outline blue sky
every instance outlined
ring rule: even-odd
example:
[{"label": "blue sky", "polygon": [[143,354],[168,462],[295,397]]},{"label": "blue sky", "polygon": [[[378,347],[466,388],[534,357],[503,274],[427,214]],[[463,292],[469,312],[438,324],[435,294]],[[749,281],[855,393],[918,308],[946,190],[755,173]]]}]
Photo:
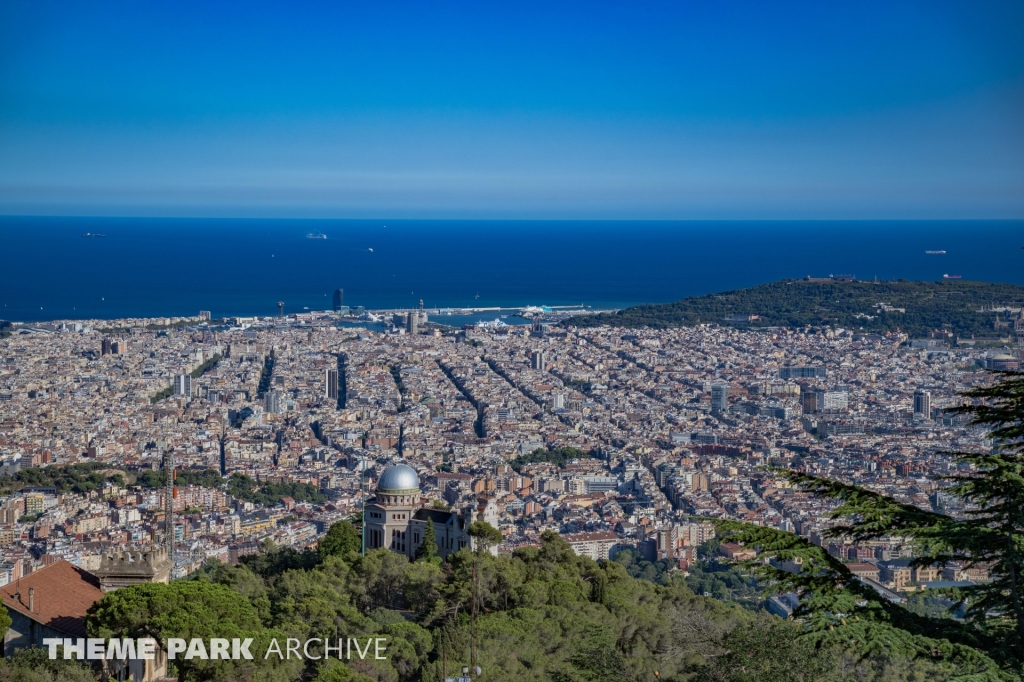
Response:
[{"label": "blue sky", "polygon": [[1024,211],[1024,3],[1016,2],[554,2],[174,2],[62,2],[7,0],[0,4],[0,214],[454,218],[1022,218]]}]

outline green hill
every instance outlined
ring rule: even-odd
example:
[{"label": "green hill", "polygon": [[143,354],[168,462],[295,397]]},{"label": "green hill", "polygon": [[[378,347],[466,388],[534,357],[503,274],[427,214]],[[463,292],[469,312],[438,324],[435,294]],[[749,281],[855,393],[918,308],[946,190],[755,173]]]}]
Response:
[{"label": "green hill", "polygon": [[[174,661],[182,682],[223,682],[227,680],[333,682],[439,682],[470,665],[469,652],[475,639],[481,682],[638,682],[657,679],[673,682],[786,682],[950,679],[957,667],[941,656],[893,656],[876,651],[867,655],[799,636],[804,629],[798,624],[693,593],[679,571],[658,583],[633,578],[621,563],[577,557],[565,541],[548,531],[539,547],[523,547],[510,556],[474,555],[464,549],[442,562],[436,559],[407,560],[405,556],[384,549],[367,552],[364,558],[341,543],[333,550],[304,552],[267,546],[262,554],[245,557],[239,567],[210,563],[194,579],[127,587],[108,594],[92,608],[87,627],[91,637],[133,636],[176,637],[253,637],[254,661]],[[324,660],[264,657],[269,639],[365,638],[386,638],[386,654],[380,659]],[[349,538],[358,538],[354,529],[346,528]],[[187,603],[189,618],[180,617]],[[320,655],[316,644],[309,655]]]},{"label": "green hill", "polygon": [[[565,324],[580,327],[602,326],[667,328],[709,323],[738,326],[779,327],[832,326],[876,332],[902,331],[916,337],[940,328],[960,337],[990,337],[1007,335],[1007,328],[995,328],[997,313],[981,310],[1002,306],[1021,307],[1024,303],[1024,286],[957,280],[933,282],[888,281],[879,282],[830,280],[823,282],[807,280],[783,280],[750,288],[685,298],[674,303],[642,305],[615,312],[570,318]],[[1005,323],[1006,314],[998,317]]]}]

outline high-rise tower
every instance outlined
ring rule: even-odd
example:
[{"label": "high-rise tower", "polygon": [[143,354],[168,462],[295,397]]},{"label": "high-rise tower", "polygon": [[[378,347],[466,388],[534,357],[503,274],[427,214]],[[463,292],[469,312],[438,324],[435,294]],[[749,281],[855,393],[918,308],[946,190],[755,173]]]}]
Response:
[{"label": "high-rise tower", "polygon": [[914,403],[913,414],[914,418],[927,420],[931,419],[931,396],[930,392],[922,389],[917,389],[914,394]]},{"label": "high-rise tower", "polygon": [[168,449],[165,454],[165,462],[164,466],[166,474],[165,501],[165,543],[172,574],[175,560],[175,540],[173,503],[177,495],[175,480],[176,476],[173,451]]},{"label": "high-rise tower", "polygon": [[325,370],[325,395],[329,400],[338,401],[338,370],[333,368]]},{"label": "high-rise tower", "polygon": [[714,384],[711,388],[711,409],[713,413],[719,414],[723,414],[728,411],[728,392],[729,386],[726,384]]},{"label": "high-rise tower", "polygon": [[343,289],[339,289],[335,290],[333,295],[332,306],[333,310],[337,312],[341,309],[344,304],[344,293]]}]

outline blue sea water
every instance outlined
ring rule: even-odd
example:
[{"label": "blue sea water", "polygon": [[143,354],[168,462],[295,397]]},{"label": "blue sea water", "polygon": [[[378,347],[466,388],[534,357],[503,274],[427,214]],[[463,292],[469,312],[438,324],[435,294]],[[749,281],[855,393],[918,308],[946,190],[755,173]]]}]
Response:
[{"label": "blue sea water", "polygon": [[[276,220],[0,217],[0,319],[26,321],[196,314],[201,308],[216,315],[274,315],[280,299],[288,312],[329,308],[333,290],[344,288],[346,304],[371,308],[410,307],[422,299],[428,307],[555,305],[585,304],[598,308],[622,307],[639,303],[672,301],[686,296],[740,288],[784,278],[851,274],[861,278],[936,280],[953,273],[967,279],[1024,284],[1024,221],[719,221],[711,222]],[[324,232],[328,239],[307,239],[310,232]],[[103,233],[105,238],[82,238],[85,232]],[[925,250],[947,250],[946,255],[926,255]]]}]

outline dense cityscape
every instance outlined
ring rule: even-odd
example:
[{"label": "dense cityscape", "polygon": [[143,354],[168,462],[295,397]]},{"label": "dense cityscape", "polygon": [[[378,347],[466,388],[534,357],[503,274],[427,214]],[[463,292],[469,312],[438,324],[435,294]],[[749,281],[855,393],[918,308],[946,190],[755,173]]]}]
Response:
[{"label": "dense cityscape", "polygon": [[[268,318],[159,318],[21,325],[0,342],[0,450],[8,495],[0,502],[3,586],[61,559],[101,574],[103,558],[115,550],[167,547],[174,561],[171,577],[185,577],[211,559],[233,564],[267,542],[299,549],[315,545],[334,521],[355,517],[373,498],[383,472],[400,463],[414,468],[418,495],[409,508],[422,521],[425,509],[444,510],[456,525],[483,519],[503,532],[499,553],[538,543],[543,531],[559,532],[580,555],[603,560],[624,549],[684,571],[696,560],[696,548],[715,535],[710,520],[728,518],[796,532],[852,563],[859,575],[897,591],[933,581],[985,580],[984,567],[949,566],[911,571],[900,538],[853,545],[823,538],[829,502],[794,489],[775,472],[779,467],[844,480],[926,509],[958,513],[942,478],[956,468],[944,451],[983,449],[987,433],[946,412],[962,391],[991,381],[986,369],[1018,369],[1020,351],[959,345],[939,330],[923,340],[829,328],[747,330],[709,324],[668,330],[577,328],[543,323],[443,328],[416,310],[394,314],[382,332],[341,322],[337,312],[307,312]],[[371,543],[414,556],[421,537],[406,542],[409,520]],[[25,471],[67,465],[83,472],[73,480],[26,482]],[[165,485],[168,461],[178,473],[173,490]],[[1016,342],[1024,343],[1024,317],[1017,311]],[[168,495],[171,499],[174,542],[167,539]],[[745,550],[725,544],[720,551],[730,557]]]}]

